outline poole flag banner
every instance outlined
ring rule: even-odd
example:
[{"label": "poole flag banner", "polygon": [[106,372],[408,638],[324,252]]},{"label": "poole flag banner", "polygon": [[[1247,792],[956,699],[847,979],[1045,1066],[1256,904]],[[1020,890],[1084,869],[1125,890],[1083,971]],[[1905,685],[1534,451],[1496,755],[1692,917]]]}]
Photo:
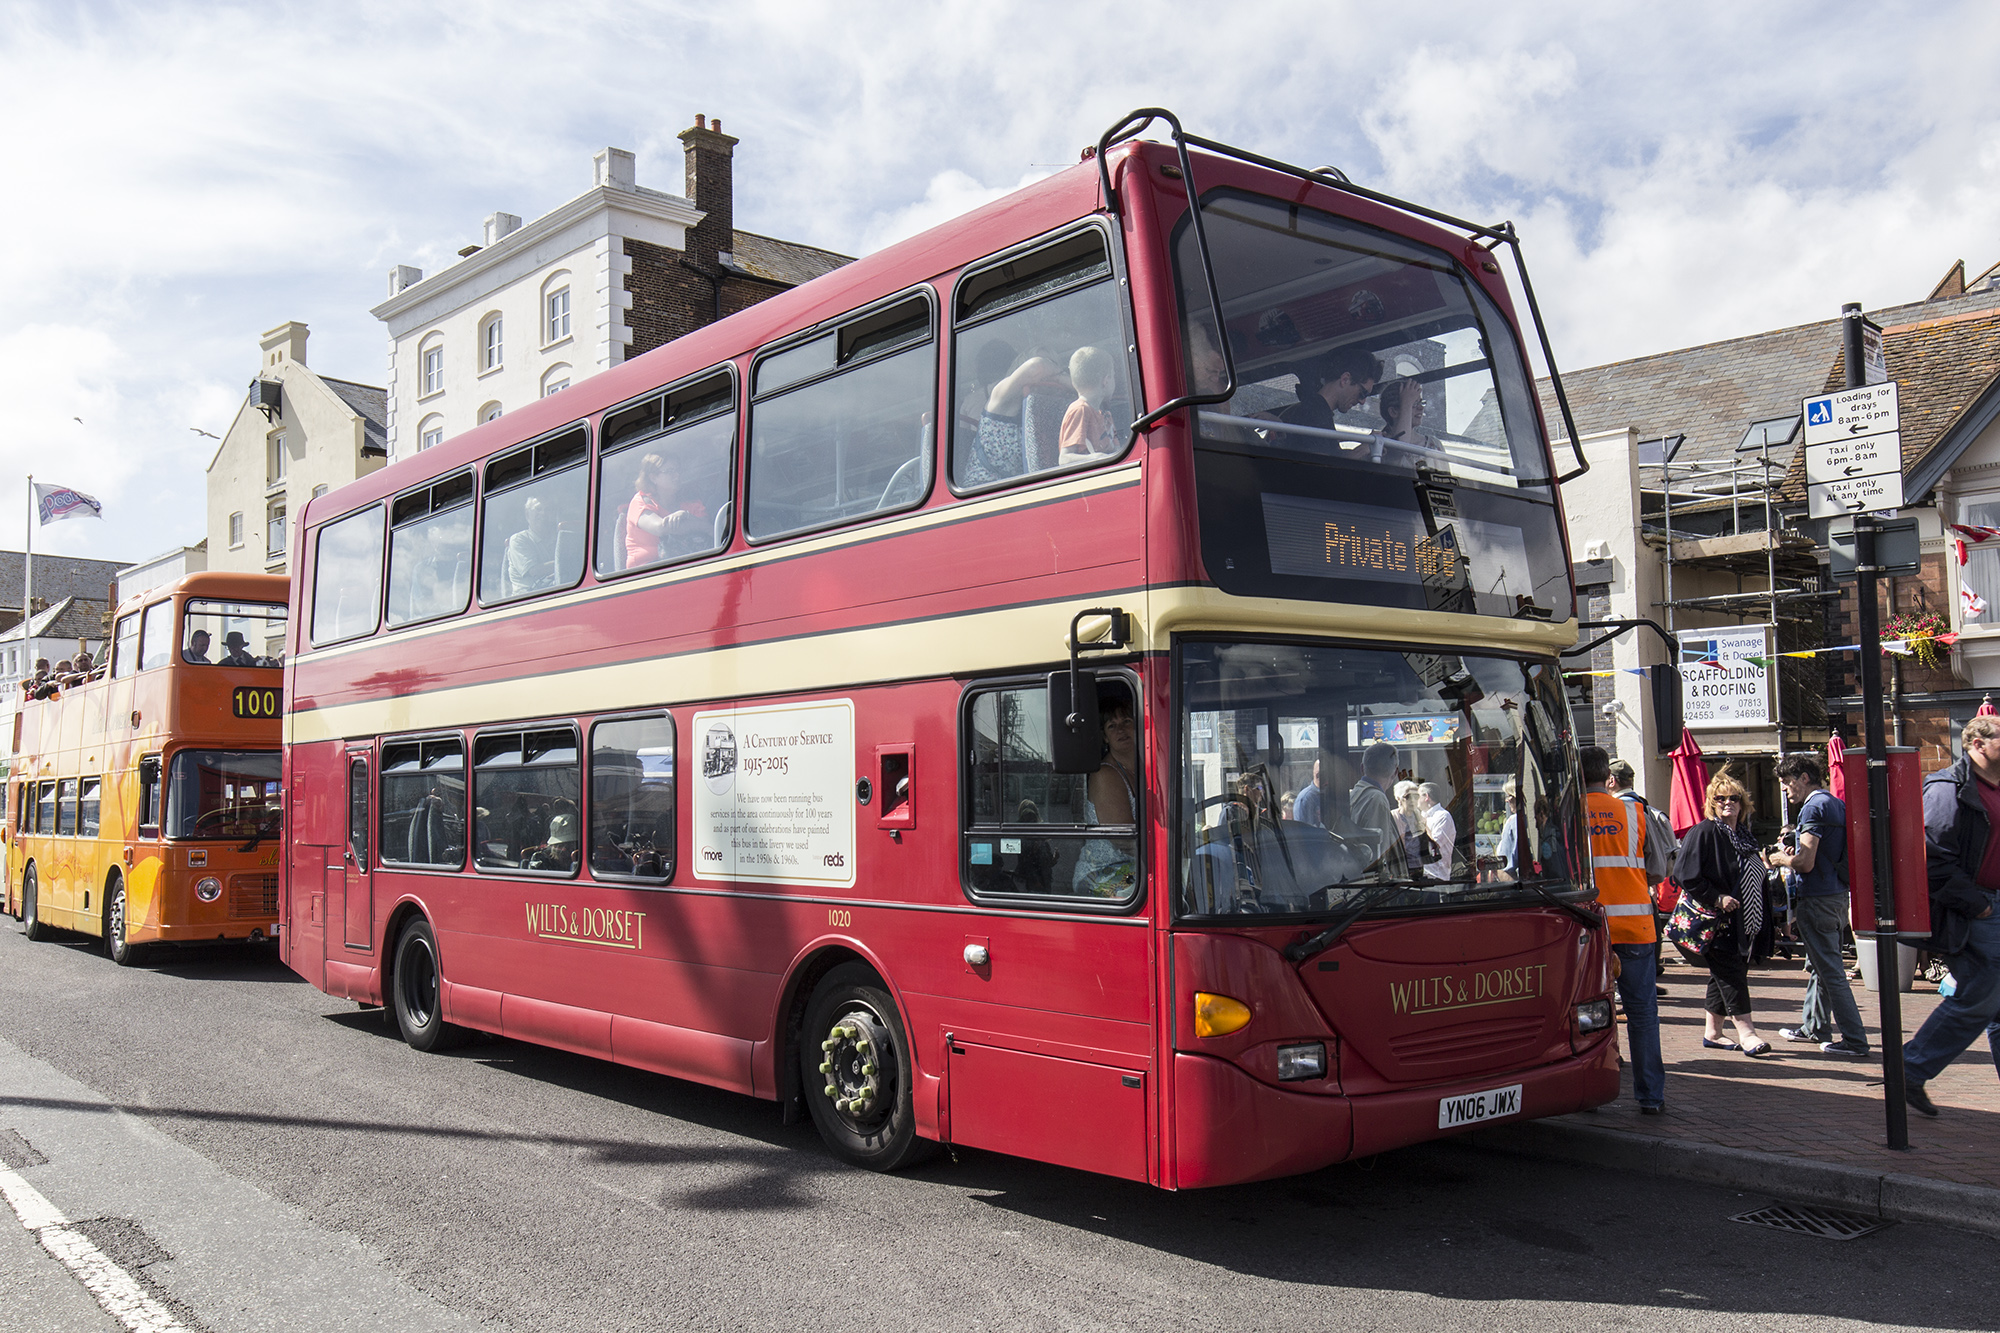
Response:
[{"label": "poole flag banner", "polygon": [[67,487],[33,483],[40,524],[46,526],[54,522],[76,517],[101,518],[101,505],[96,499]]}]

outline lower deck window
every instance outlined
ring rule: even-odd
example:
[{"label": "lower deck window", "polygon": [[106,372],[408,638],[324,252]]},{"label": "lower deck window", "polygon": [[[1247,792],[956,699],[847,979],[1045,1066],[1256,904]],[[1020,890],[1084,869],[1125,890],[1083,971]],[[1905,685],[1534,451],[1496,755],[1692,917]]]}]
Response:
[{"label": "lower deck window", "polygon": [[591,869],[595,876],[663,881],[671,876],[674,860],[674,780],[675,734],[670,716],[603,721],[591,729]]},{"label": "lower deck window", "polygon": [[382,747],[379,856],[382,863],[463,868],[466,842],[466,790],[463,740],[456,736],[432,739],[386,742]]},{"label": "lower deck window", "polygon": [[1139,893],[1137,829],[1142,790],[1131,688],[1122,678],[1099,681],[1099,708],[1104,730],[1103,761],[1097,772],[1087,775],[1054,773],[1047,755],[1048,717],[1046,688],[1039,683],[982,691],[972,698],[967,715],[966,821],[962,850],[963,881],[975,897],[1020,895],[1123,905]]},{"label": "lower deck window", "polygon": [[580,841],[579,796],[581,791],[578,735],[572,728],[564,727],[480,734],[475,740],[473,809],[475,861],[478,868],[574,874],[578,865]]}]

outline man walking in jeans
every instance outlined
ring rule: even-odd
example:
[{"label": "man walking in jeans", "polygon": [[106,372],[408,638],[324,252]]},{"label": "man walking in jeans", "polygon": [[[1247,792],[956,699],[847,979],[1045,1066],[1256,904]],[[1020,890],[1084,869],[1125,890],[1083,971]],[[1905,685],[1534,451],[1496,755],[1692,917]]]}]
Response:
[{"label": "man walking in jeans", "polygon": [[[1786,1041],[1817,1043],[1826,1053],[1862,1057],[1869,1055],[1867,1032],[1847,977],[1841,951],[1842,929],[1846,925],[1849,889],[1842,871],[1846,864],[1846,815],[1844,804],[1823,788],[1823,770],[1814,755],[1794,752],[1779,762],[1776,773],[1794,810],[1795,834],[1790,847],[1770,854],[1771,864],[1787,869],[1795,928],[1805,950],[1810,974],[1799,1026],[1779,1030]],[[1835,1025],[1840,1038],[1832,1038]]]},{"label": "man walking in jeans", "polygon": [[2000,879],[2000,839],[1991,835],[2000,818],[2000,717],[1974,716],[1962,727],[1963,758],[1924,779],[1923,796],[1932,932],[1930,949],[1945,958],[1956,982],[1956,993],[1943,999],[1904,1048],[1907,1104],[1928,1116],[1939,1114],[1924,1086],[1986,1030],[1998,1064],[2000,1061],[2000,917],[1993,910]]}]

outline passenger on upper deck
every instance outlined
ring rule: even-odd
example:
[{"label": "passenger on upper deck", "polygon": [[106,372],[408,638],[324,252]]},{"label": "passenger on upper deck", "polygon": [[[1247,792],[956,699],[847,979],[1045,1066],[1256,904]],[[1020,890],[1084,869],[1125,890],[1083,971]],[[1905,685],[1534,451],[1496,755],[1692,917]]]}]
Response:
[{"label": "passenger on upper deck", "polygon": [[208,652],[213,638],[207,630],[196,629],[189,637],[189,641],[183,651],[183,658],[186,663],[206,665],[213,664]]},{"label": "passenger on upper deck", "polygon": [[91,654],[87,650],[79,652],[73,660],[73,669],[80,680],[88,680],[95,674],[97,669]]},{"label": "passenger on upper deck", "polygon": [[[1024,410],[1028,398],[1037,392],[1066,393],[1063,369],[1043,355],[1029,355],[1018,367],[1008,369],[1016,353],[1011,345],[997,338],[981,346],[975,360],[975,377],[980,388],[989,385],[977,419],[976,442],[963,483],[973,485],[1019,476],[1044,463],[1029,458]],[[978,392],[978,387],[960,403],[959,418],[963,426]]]},{"label": "passenger on upper deck", "polygon": [[1336,426],[1336,414],[1350,410],[1372,394],[1382,377],[1380,365],[1372,354],[1352,345],[1333,349],[1299,367],[1298,402],[1281,414],[1281,420],[1290,424],[1327,429]]},{"label": "passenger on upper deck", "polygon": [[670,510],[666,507],[677,502],[681,479],[677,460],[657,453],[648,453],[641,459],[625,527],[626,568],[635,568],[673,556],[699,550],[708,543],[704,507],[698,500]]},{"label": "passenger on upper deck", "polygon": [[1391,381],[1380,387],[1378,405],[1384,424],[1381,434],[1440,453],[1446,452],[1437,440],[1419,429],[1424,416],[1425,404],[1421,385],[1415,380],[1406,378]]},{"label": "passenger on upper deck", "polygon": [[514,533],[508,538],[502,575],[502,596],[509,597],[553,586],[557,579],[557,535],[555,514],[539,495],[528,499],[525,506],[526,527]]},{"label": "passenger on upper deck", "polygon": [[1082,346],[1073,353],[1069,365],[1070,382],[1077,396],[1065,413],[1060,430],[1060,461],[1066,464],[1115,453],[1118,447],[1111,420],[1103,408],[1115,384],[1115,365],[1107,353],[1093,346]]},{"label": "passenger on upper deck", "polygon": [[230,650],[222,659],[220,664],[235,667],[258,665],[258,659],[247,651],[247,637],[239,631],[231,631],[224,636],[224,645]]}]

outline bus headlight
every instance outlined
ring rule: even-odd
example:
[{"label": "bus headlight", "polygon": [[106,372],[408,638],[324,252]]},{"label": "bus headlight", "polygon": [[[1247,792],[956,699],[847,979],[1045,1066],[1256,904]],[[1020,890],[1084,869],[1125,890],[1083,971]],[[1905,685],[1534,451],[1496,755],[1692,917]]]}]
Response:
[{"label": "bus headlight", "polygon": [[202,879],[196,884],[195,889],[196,896],[203,902],[215,902],[221,894],[221,885],[219,879],[211,876]]},{"label": "bus headlight", "polygon": [[1606,1029],[1612,1025],[1612,1009],[1610,1001],[1606,999],[1597,999],[1579,1004],[1576,1008],[1576,1026],[1579,1033],[1589,1033]]},{"label": "bus headlight", "polygon": [[1196,991],[1194,995],[1194,1028],[1197,1036],[1207,1038],[1223,1036],[1237,1031],[1248,1025],[1251,1019],[1251,1010],[1243,1002],[1227,996]]},{"label": "bus headlight", "polygon": [[1278,1075],[1282,1081],[1291,1081],[1325,1077],[1327,1060],[1325,1044],[1315,1043],[1279,1047],[1276,1052]]}]

